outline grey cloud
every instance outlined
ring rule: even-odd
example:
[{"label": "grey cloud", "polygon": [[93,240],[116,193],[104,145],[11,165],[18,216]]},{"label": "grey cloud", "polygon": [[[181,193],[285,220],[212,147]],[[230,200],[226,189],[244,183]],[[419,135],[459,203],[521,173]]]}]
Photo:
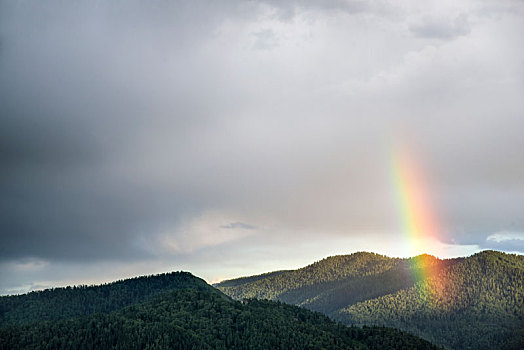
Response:
[{"label": "grey cloud", "polygon": [[410,31],[415,35],[422,38],[428,38],[445,39],[447,40],[466,35],[470,32],[470,26],[467,14],[461,14],[453,19],[447,18],[438,18],[429,16],[425,16],[419,23],[416,23],[409,26]]},{"label": "grey cloud", "polygon": [[482,248],[487,249],[497,250],[511,252],[518,252],[524,254],[524,239],[509,239],[498,242],[488,240],[480,245]]},{"label": "grey cloud", "polygon": [[[418,39],[405,35],[406,21],[421,14],[406,4],[406,16],[383,18],[358,14],[376,13],[379,2],[173,2],[156,4],[134,1],[123,3],[50,1],[46,2],[0,2],[0,191],[0,261],[10,262],[33,257],[64,265],[110,262],[147,263],[161,259],[164,265],[227,255],[227,243],[234,240],[237,250],[245,250],[268,238],[282,238],[281,253],[306,230],[329,237],[359,237],[363,234],[398,232],[398,207],[392,187],[391,144],[398,138],[412,143],[433,193],[429,196],[439,210],[449,241],[482,243],[487,234],[515,222],[513,230],[524,231],[522,208],[524,201],[523,131],[522,77],[522,23],[515,15],[498,22],[488,18],[474,24],[484,31],[472,31],[461,40],[430,40],[464,35],[469,29],[469,18],[450,16],[451,21],[423,22],[411,27]],[[200,231],[197,244],[192,241],[192,229],[200,229],[198,219],[208,212],[217,213],[218,220]],[[173,244],[185,241],[169,254],[154,251],[154,243],[167,235]],[[221,233],[214,240],[203,237],[215,228]],[[284,12],[292,13],[296,21],[278,17]],[[236,236],[235,229],[252,230]],[[194,250],[183,251],[184,244]]]},{"label": "grey cloud", "polygon": [[235,222],[225,225],[221,225],[220,228],[229,229],[238,229],[236,228],[248,230],[253,230],[257,229],[257,227],[252,225],[241,222]]},{"label": "grey cloud", "polygon": [[251,34],[255,39],[255,41],[253,45],[253,48],[261,50],[266,50],[271,49],[278,45],[277,40],[273,31],[271,30],[262,30],[264,31],[256,32]]},{"label": "grey cloud", "polygon": [[[206,25],[192,27],[183,16],[183,11],[191,11],[194,17],[206,14],[178,7],[158,9],[132,2],[126,15],[109,4],[100,5],[79,2],[74,4],[57,3],[39,4],[2,2],[2,49],[0,67],[3,77],[0,84],[2,125],[1,132],[2,190],[3,194],[0,206],[5,213],[0,220],[1,240],[0,257],[4,259],[31,256],[60,259],[134,259],[148,256],[135,243],[133,237],[144,232],[162,229],[164,225],[172,226],[184,212],[190,211],[198,199],[190,198],[177,189],[158,186],[152,178],[147,179],[150,154],[141,153],[152,143],[151,135],[169,123],[172,150],[168,153],[176,163],[177,148],[182,148],[183,139],[199,121],[198,108],[191,108],[191,100],[184,105],[177,100],[182,97],[177,91],[189,86],[183,82],[184,74],[178,74],[175,87],[156,67],[194,44],[178,29],[192,30],[193,38],[206,31]],[[206,18],[207,25],[213,22],[213,15]],[[167,113],[176,116],[166,121]],[[161,53],[163,43],[168,49]],[[164,90],[169,90],[173,95],[166,95]]]},{"label": "grey cloud", "polygon": [[332,0],[324,1],[316,0],[294,1],[284,2],[268,0],[262,0],[262,2],[265,2],[277,7],[287,8],[289,11],[295,12],[297,8],[301,8],[309,10],[340,10],[355,13],[360,12],[366,9],[370,8],[370,3],[373,3],[373,1],[370,2],[358,0]]},{"label": "grey cloud", "polygon": [[[483,229],[465,231],[463,227],[455,227],[452,236],[447,237],[443,236],[443,241],[449,244],[471,245],[480,247],[478,249],[487,249],[511,252],[515,252],[524,254],[524,233],[513,230],[500,230],[500,226],[497,228],[497,223],[510,221],[507,218],[496,221],[486,222],[481,225],[476,225],[477,228],[482,227]],[[517,230],[522,227],[522,223],[514,223],[513,227]],[[510,216],[514,218],[518,216],[514,214],[515,215]],[[469,227],[476,226],[470,224]]]},{"label": "grey cloud", "polygon": [[335,13],[339,12],[352,15],[367,14],[383,15],[398,12],[397,5],[388,1],[374,0],[367,1],[357,0],[329,0],[325,1],[319,0],[297,0],[289,1],[267,0],[260,0],[259,3],[270,5],[273,9],[277,10],[278,17],[282,20],[288,20],[292,19],[298,14],[305,12],[313,15],[320,12],[331,13]]}]

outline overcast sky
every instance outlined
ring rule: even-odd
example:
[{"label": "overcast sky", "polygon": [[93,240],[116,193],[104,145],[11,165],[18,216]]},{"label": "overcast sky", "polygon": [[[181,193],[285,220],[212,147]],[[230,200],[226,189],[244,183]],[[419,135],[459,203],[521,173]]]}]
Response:
[{"label": "overcast sky", "polygon": [[302,266],[327,256],[365,250],[393,256],[416,255],[407,240],[392,182],[391,158],[399,144],[424,175],[425,196],[440,224],[437,241],[424,251],[442,257],[467,255],[486,248],[524,253],[524,2],[516,0],[427,1],[411,0],[346,1],[342,0],[271,1],[0,1],[0,293],[15,293],[56,285],[103,282],[130,276],[185,269],[212,282],[224,278]]}]

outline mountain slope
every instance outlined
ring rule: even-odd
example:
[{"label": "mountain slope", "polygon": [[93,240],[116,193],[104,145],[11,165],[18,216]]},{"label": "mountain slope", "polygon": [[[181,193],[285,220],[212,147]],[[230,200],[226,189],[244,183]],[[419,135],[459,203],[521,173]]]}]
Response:
[{"label": "mountain slope", "polygon": [[222,282],[216,285],[220,290],[236,299],[250,298],[269,299],[275,299],[294,304],[302,304],[316,298],[323,293],[328,292],[341,286],[342,284],[368,278],[372,278],[397,266],[401,263],[402,259],[393,259],[377,254],[361,252],[350,255],[329,257],[313,264],[297,270],[281,271],[277,274],[272,273]]},{"label": "mountain slope", "polygon": [[80,286],[50,289],[32,292],[24,295],[19,295],[0,297],[0,325],[7,324],[22,324],[37,320],[55,320],[88,315],[98,313],[108,313],[139,302],[145,301],[157,295],[173,289],[184,289],[213,290],[205,281],[186,272],[175,272],[150,276],[146,276],[122,280],[107,284],[95,286]]},{"label": "mountain slope", "polygon": [[[394,329],[379,327],[347,327],[336,324],[324,315],[294,306],[276,302],[252,300],[241,302],[235,301],[191,274],[181,272],[170,274],[133,279],[106,285],[81,288],[61,288],[14,297],[1,297],[0,303],[3,307],[2,322],[0,329],[0,349],[154,349],[249,349],[437,349],[429,342]],[[49,308],[60,303],[67,312],[63,317]],[[117,295],[124,298],[126,302],[107,304],[103,295],[111,296],[110,300],[118,300]],[[146,297],[137,294],[149,290],[155,290]],[[29,306],[34,310],[34,315],[21,308]],[[92,304],[87,313],[83,303]],[[109,311],[100,311],[105,308]]]},{"label": "mountain slope", "polygon": [[442,260],[426,255],[408,259],[396,259],[370,253],[356,253],[351,255],[330,257],[301,269],[255,279],[251,282],[228,281],[215,285],[225,293],[235,298],[253,297],[277,300],[302,306],[325,314],[346,324],[379,324],[406,330],[438,344],[457,349],[523,348],[524,344],[524,257],[491,251],[486,251],[467,258]]}]

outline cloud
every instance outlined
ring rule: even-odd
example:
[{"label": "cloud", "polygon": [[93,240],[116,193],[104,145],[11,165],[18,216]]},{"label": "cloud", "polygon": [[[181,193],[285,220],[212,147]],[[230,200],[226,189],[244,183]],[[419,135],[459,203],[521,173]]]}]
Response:
[{"label": "cloud", "polygon": [[486,248],[505,251],[514,252],[519,252],[524,254],[524,233],[520,232],[512,232],[502,231],[489,235],[486,240],[482,246]]},{"label": "cloud", "polygon": [[452,19],[448,18],[438,18],[426,16],[417,23],[415,23],[409,26],[410,31],[415,35],[422,38],[431,38],[447,40],[466,35],[470,32],[470,26],[467,15],[463,13]]},{"label": "cloud", "polygon": [[260,50],[268,50],[274,48],[277,44],[277,40],[276,40],[274,32],[271,30],[267,29],[251,34],[255,39],[255,41],[253,45],[254,48]]},{"label": "cloud", "polygon": [[454,237],[446,237],[447,243],[451,246],[475,246],[479,249],[487,249],[503,251],[514,253],[519,253],[524,254],[524,233],[517,231],[503,230],[492,233],[478,232],[459,232],[454,234]]},{"label": "cloud", "polygon": [[[228,248],[253,252],[260,242],[282,239],[280,254],[294,249],[297,239],[312,240],[319,234],[324,242],[347,237],[348,247],[374,248],[361,239],[369,234],[402,235],[397,201],[392,188],[391,145],[400,140],[414,150],[426,177],[429,198],[442,221],[444,242],[484,242],[487,233],[508,227],[517,232],[524,230],[524,220],[521,210],[524,194],[522,94],[524,65],[522,6],[508,3],[514,9],[487,16],[483,2],[442,3],[437,11],[417,1],[390,2],[316,1],[299,2],[245,1],[152,4],[136,1],[122,3],[49,1],[45,2],[0,2],[0,191],[0,260],[3,264],[2,281],[14,288],[39,276],[28,270],[17,280],[14,261],[47,261],[49,272],[44,282],[70,280],[86,266],[137,266],[147,274],[147,266],[197,266],[215,269],[216,259],[226,256]],[[250,256],[238,256],[240,266],[248,268]],[[269,248],[256,256],[263,260],[272,253]],[[77,269],[60,278],[70,263]],[[519,243],[506,240],[506,247]]]},{"label": "cloud", "polygon": [[29,259],[24,259],[11,263],[10,269],[21,272],[35,272],[44,269],[49,266],[49,261],[38,259],[31,258]]},{"label": "cloud", "polygon": [[498,242],[489,241],[482,245],[484,248],[502,251],[510,252],[515,253],[519,253],[524,254],[524,240],[522,239],[510,239]]},{"label": "cloud", "polygon": [[524,240],[524,233],[518,232],[513,232],[501,231],[503,232],[499,232],[489,235],[486,239],[486,241],[496,242],[498,243],[510,240]]},{"label": "cloud", "polygon": [[339,11],[350,14],[356,14],[364,12],[371,12],[378,9],[382,4],[382,7],[388,7],[389,3],[380,1],[343,0],[333,0],[323,1],[319,0],[293,1],[286,1],[286,2],[271,0],[261,0],[260,2],[270,5],[273,8],[277,10],[280,19],[287,20],[299,15],[304,11],[313,13],[318,12],[335,12]]},{"label": "cloud", "polygon": [[220,228],[229,229],[238,229],[253,230],[257,229],[257,227],[252,225],[247,224],[242,222],[232,222],[232,223],[225,225],[221,225]]}]

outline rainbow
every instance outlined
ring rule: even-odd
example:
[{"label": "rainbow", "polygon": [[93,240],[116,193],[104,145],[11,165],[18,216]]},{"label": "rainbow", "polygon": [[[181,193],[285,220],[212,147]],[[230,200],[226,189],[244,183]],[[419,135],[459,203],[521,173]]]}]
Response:
[{"label": "rainbow", "polygon": [[414,158],[404,149],[395,149],[392,159],[393,178],[396,200],[399,205],[400,215],[410,252],[419,254],[427,252],[427,242],[437,238],[439,230],[434,214],[434,210],[430,205],[428,198],[428,192],[421,169],[414,160]]},{"label": "rainbow", "polygon": [[401,220],[405,237],[406,248],[411,256],[420,255],[409,259],[413,279],[417,282],[426,282],[431,278],[431,285],[436,284],[440,287],[431,286],[432,292],[439,291],[443,285],[442,281],[437,281],[442,261],[425,254],[432,249],[437,241],[440,230],[434,210],[429,199],[429,193],[421,167],[407,148],[395,148],[392,159],[393,186]]}]

